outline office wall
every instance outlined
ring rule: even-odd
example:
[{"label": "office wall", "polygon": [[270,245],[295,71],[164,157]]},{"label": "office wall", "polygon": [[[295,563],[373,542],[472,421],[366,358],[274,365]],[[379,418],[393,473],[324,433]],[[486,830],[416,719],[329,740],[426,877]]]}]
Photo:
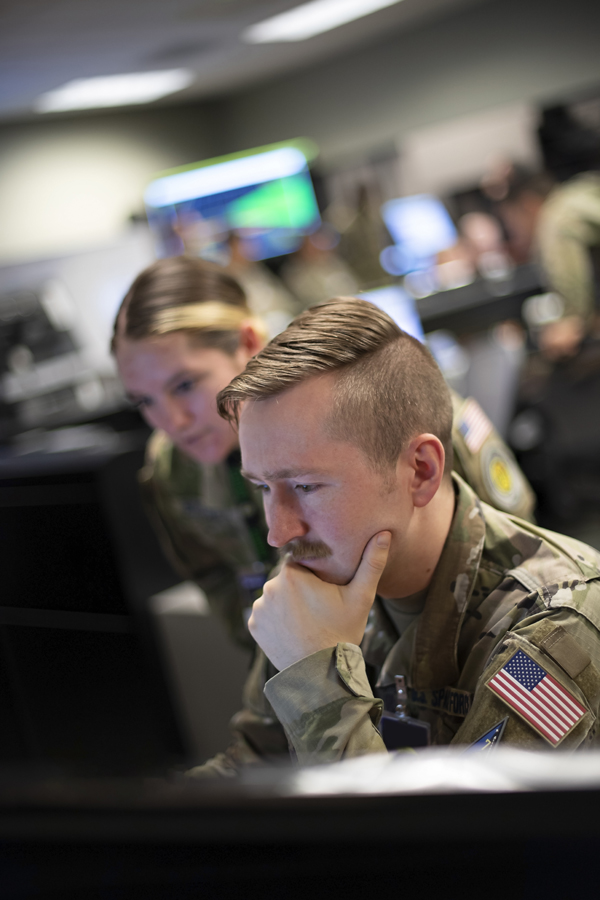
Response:
[{"label": "office wall", "polygon": [[234,149],[305,134],[319,142],[324,162],[363,153],[366,148],[389,143],[416,128],[493,107],[522,101],[545,102],[600,83],[600,3],[593,0],[491,0],[380,43],[246,92],[229,101],[226,115],[228,148]]},{"label": "office wall", "polygon": [[210,104],[95,115],[62,120],[41,118],[31,123],[0,126],[0,264],[67,252],[116,240],[130,214],[142,208],[142,189],[155,171],[211,156],[300,135],[311,136],[320,144],[324,165],[367,154],[370,148],[402,144],[402,136],[433,123],[523,101],[535,103],[551,101],[600,84],[600,2],[592,0],[489,0],[379,43]]},{"label": "office wall", "polygon": [[39,119],[34,122],[0,126],[0,264],[8,263],[67,253],[112,242],[120,236],[131,214],[143,211],[143,190],[151,176],[159,170],[205,158],[213,153],[213,127],[210,106],[136,111],[67,119]]}]

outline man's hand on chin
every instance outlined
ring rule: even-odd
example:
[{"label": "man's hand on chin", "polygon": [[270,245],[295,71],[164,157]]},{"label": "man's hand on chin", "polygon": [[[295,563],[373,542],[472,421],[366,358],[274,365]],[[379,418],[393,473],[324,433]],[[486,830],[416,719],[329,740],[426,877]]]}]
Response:
[{"label": "man's hand on chin", "polygon": [[283,670],[299,660],[320,650],[335,646],[341,642],[361,644],[369,612],[374,600],[378,583],[386,564],[392,535],[386,530],[374,536],[366,546],[361,561],[352,581],[342,586],[326,583],[307,569],[292,562],[286,562],[277,576],[265,584],[263,595],[255,601],[248,625],[251,634],[277,669]]}]

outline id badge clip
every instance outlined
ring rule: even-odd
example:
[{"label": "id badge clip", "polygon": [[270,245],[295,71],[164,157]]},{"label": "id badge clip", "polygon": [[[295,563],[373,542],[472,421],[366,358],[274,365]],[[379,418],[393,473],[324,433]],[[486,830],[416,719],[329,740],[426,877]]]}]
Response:
[{"label": "id badge clip", "polygon": [[[388,686],[395,690],[395,711],[384,708],[379,726],[379,730],[386,747],[390,751],[406,748],[427,747],[430,743],[430,724],[411,717],[406,713],[407,701],[406,681],[405,676],[394,676],[394,686]],[[385,703],[388,698],[383,697]]]}]

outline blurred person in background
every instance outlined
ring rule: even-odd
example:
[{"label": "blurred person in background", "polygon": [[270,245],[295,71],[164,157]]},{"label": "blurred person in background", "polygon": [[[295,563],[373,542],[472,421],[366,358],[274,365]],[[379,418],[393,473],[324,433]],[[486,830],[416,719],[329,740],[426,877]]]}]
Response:
[{"label": "blurred person in background", "polygon": [[264,263],[250,259],[244,251],[244,240],[235,232],[231,232],[228,238],[229,260],[226,268],[241,285],[247,298],[248,307],[265,322],[270,338],[282,331],[302,308],[302,304],[298,300],[286,287],[280,278],[273,273]]},{"label": "blurred person in background", "polygon": [[[241,286],[223,267],[198,259],[176,257],[158,260],[138,275],[125,297],[116,318],[112,348],[125,390],[145,419],[155,430],[148,443],[145,464],[139,477],[147,511],[169,559],[184,578],[194,580],[205,593],[213,613],[223,619],[233,640],[245,648],[254,646],[245,624],[251,607],[278,555],[266,542],[267,531],[259,492],[241,476],[237,433],[217,413],[216,396],[266,343],[265,323],[253,315]],[[513,457],[476,402],[455,396],[453,439],[455,469],[490,503],[520,516],[530,517],[536,500]]]},{"label": "blurred person in background", "polygon": [[542,112],[541,121],[537,131],[545,167],[560,184],[583,172],[597,170],[600,166],[600,135],[597,129],[590,128],[576,117],[567,106],[559,105],[545,108]]},{"label": "blurred person in background", "polygon": [[374,196],[374,189],[362,183],[357,190],[355,206],[351,213],[338,223],[341,236],[339,252],[350,266],[358,279],[361,290],[380,285],[390,279],[384,271],[379,260],[381,252],[390,244],[391,240],[380,213],[381,201]]},{"label": "blurred person in background", "polygon": [[504,188],[500,188],[499,213],[508,231],[512,253],[519,263],[537,255],[549,288],[559,296],[562,310],[558,312],[555,320],[546,324],[540,329],[537,339],[542,354],[553,363],[576,355],[585,336],[597,329],[595,292],[600,259],[600,172],[582,173],[559,185],[548,175],[513,171],[506,180]]},{"label": "blurred person in background", "polygon": [[304,309],[327,300],[333,296],[352,296],[359,291],[358,279],[346,262],[336,253],[336,248],[339,243],[339,235],[333,227],[324,225],[315,233],[305,237],[301,246],[284,264],[281,270],[281,277]]}]

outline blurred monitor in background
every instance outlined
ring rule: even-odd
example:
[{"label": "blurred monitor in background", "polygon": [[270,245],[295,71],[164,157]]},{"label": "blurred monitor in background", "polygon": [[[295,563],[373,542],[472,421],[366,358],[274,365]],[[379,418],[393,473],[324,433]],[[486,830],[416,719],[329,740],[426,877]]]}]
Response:
[{"label": "blurred monitor in background", "polygon": [[423,329],[416,307],[415,300],[409,293],[399,286],[392,285],[360,293],[361,298],[370,302],[388,314],[401,329],[423,343],[425,340]]},{"label": "blurred monitor in background", "polygon": [[447,210],[440,200],[430,194],[421,194],[395,199],[383,204],[380,213],[395,244],[382,252],[381,263],[385,270],[394,275],[405,275],[415,271],[426,270],[434,265],[437,254],[455,245],[458,239],[457,231]]},{"label": "blurred monitor in background", "polygon": [[223,263],[227,261],[227,239],[232,232],[236,233],[243,245],[243,253],[250,260],[257,261],[289,253],[298,249],[305,235],[314,231],[320,226],[320,216],[307,163],[317,152],[312,142],[297,140],[209,160],[164,173],[151,182],[144,194],[149,222],[155,237],[157,255],[161,257],[185,253]]}]

